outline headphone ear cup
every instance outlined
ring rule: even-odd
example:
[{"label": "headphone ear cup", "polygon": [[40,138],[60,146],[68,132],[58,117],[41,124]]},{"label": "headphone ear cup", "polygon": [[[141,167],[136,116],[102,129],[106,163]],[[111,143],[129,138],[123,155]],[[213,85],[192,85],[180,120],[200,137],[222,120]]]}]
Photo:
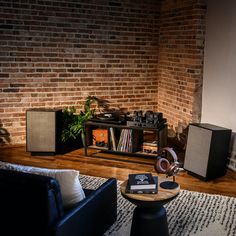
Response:
[{"label": "headphone ear cup", "polygon": [[176,175],[179,171],[179,163],[178,162],[174,162],[172,163],[171,163],[167,171],[166,170],[166,175],[169,176],[171,176]]},{"label": "headphone ear cup", "polygon": [[158,173],[166,173],[168,170],[170,166],[170,164],[168,160],[164,158],[158,158],[155,164],[155,168]]}]

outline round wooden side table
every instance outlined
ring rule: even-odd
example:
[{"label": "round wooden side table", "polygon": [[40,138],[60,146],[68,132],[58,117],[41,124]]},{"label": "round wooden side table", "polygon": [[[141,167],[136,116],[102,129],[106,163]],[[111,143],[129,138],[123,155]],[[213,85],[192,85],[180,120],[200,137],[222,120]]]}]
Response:
[{"label": "round wooden side table", "polygon": [[160,187],[160,183],[165,181],[166,179],[158,176],[158,193],[154,194],[134,194],[126,193],[127,180],[121,184],[120,190],[123,197],[129,201],[136,205],[133,215],[131,230],[131,236],[169,236],[169,233],[167,220],[166,211],[163,205],[169,202],[175,198],[179,194],[180,190],[179,186],[174,189],[165,189]]}]

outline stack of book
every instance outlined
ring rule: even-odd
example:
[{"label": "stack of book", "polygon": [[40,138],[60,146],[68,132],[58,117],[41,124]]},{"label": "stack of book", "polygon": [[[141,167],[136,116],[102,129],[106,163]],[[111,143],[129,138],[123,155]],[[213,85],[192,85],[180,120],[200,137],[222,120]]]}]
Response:
[{"label": "stack of book", "polygon": [[127,193],[138,194],[153,194],[157,193],[157,185],[158,181],[157,176],[152,176],[152,174],[150,173],[142,173],[138,174],[129,174],[128,179],[126,190]]},{"label": "stack of book", "polygon": [[155,141],[151,142],[143,142],[142,148],[144,153],[158,154],[157,153],[158,150],[157,146],[157,142]]}]

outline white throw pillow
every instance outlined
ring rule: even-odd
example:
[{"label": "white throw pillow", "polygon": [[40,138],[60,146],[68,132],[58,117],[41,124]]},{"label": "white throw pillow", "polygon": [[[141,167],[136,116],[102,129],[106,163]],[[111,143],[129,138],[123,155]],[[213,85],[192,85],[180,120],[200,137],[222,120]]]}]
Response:
[{"label": "white throw pillow", "polygon": [[47,176],[54,178],[57,180],[60,186],[63,204],[64,208],[68,208],[72,207],[72,206],[85,198],[85,195],[79,180],[79,171],[70,169],[51,169],[26,166],[14,164],[2,162],[0,162],[0,167],[1,169],[5,169],[23,172],[30,173]]}]

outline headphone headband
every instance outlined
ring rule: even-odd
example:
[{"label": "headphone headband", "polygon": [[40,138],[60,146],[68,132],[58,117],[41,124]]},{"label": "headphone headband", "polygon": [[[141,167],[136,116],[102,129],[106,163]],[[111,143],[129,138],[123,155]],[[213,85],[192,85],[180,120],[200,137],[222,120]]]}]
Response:
[{"label": "headphone headband", "polygon": [[166,147],[162,149],[162,153],[164,151],[166,151],[170,154],[174,161],[174,162],[178,162],[178,159],[176,154],[173,149],[169,147]]}]

